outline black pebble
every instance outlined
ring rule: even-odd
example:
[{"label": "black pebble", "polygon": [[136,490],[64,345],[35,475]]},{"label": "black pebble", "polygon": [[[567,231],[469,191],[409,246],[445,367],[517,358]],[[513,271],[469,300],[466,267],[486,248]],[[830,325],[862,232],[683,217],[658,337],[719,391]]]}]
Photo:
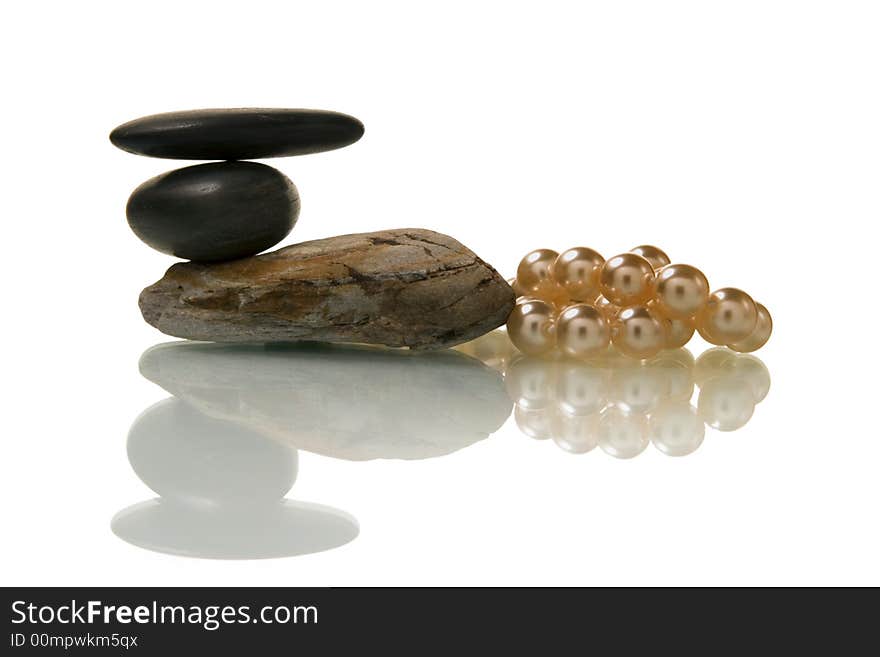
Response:
[{"label": "black pebble", "polygon": [[250,162],[224,162],[191,166],[164,173],[143,183],[130,196],[126,209],[129,225],[138,237],[152,247],[164,253],[195,261],[212,262],[238,259],[256,254],[271,247],[283,239],[294,226],[300,210],[299,194],[293,183],[278,170],[262,164]]},{"label": "black pebble", "polygon": [[146,156],[174,159],[211,160],[255,159],[309,154],[341,148],[358,141],[364,132],[364,126],[358,119],[342,113],[320,110],[296,109],[205,109],[158,114],[133,120],[117,127],[110,134],[110,141],[122,150]]}]

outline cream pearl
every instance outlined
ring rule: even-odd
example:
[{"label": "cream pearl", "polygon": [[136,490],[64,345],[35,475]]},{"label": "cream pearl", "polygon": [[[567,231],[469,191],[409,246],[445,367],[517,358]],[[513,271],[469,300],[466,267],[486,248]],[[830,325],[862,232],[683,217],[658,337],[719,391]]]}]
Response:
[{"label": "cream pearl", "polygon": [[556,402],[559,410],[567,416],[578,416],[595,414],[605,407],[608,393],[608,370],[588,363],[570,360],[564,360],[559,363],[556,394]]},{"label": "cream pearl", "polygon": [[757,322],[755,327],[751,334],[743,340],[726,345],[731,349],[738,352],[746,353],[755,351],[764,346],[771,336],[773,324],[771,315],[764,305],[756,302],[757,316]]},{"label": "cream pearl", "polygon": [[701,387],[709,381],[717,377],[729,375],[732,370],[737,359],[737,355],[727,348],[719,347],[706,350],[696,359],[693,370],[695,383]]},{"label": "cream pearl", "polygon": [[648,260],[656,271],[657,270],[671,263],[671,261],[667,254],[656,246],[648,245],[641,245],[631,249],[630,252],[641,256]]},{"label": "cream pearl", "polygon": [[651,299],[646,305],[664,324],[667,336],[667,342],[665,348],[673,350],[684,347],[691,339],[695,331],[695,323],[694,319],[690,317],[678,318],[672,318],[667,315],[655,299]]},{"label": "cream pearl", "polygon": [[667,392],[669,401],[690,401],[693,395],[695,387],[692,370],[681,367],[669,367],[664,373],[668,385]]},{"label": "cream pearl", "polygon": [[755,402],[752,389],[748,382],[742,378],[734,376],[721,376],[708,381],[701,387],[697,405],[699,415],[707,425],[721,431],[733,431],[740,428],[746,424],[754,412]]},{"label": "cream pearl", "polygon": [[771,383],[770,374],[767,368],[761,360],[755,356],[745,354],[736,356],[733,362],[732,370],[734,375],[746,381],[751,387],[756,404],[761,402],[767,395],[769,391]]},{"label": "cream pearl", "polygon": [[598,414],[584,416],[563,416],[557,417],[553,438],[554,443],[563,450],[576,454],[586,453],[595,448],[598,443],[598,426],[599,418]]},{"label": "cream pearl", "polygon": [[694,387],[694,357],[687,349],[677,349],[664,351],[656,358],[648,362],[648,366],[654,368],[663,382],[664,394],[669,401],[689,401],[693,395]]},{"label": "cream pearl", "polygon": [[718,347],[703,352],[697,360],[694,366],[694,377],[697,384],[702,388],[715,379],[738,379],[748,384],[752,392],[753,398],[756,404],[762,401],[768,394],[771,382],[769,372],[763,362],[755,356],[747,354],[738,354],[726,348]]},{"label": "cream pearl", "polygon": [[558,256],[558,252],[548,249],[537,249],[527,254],[521,261],[518,266],[516,278],[519,288],[526,292],[533,290],[541,283],[551,278],[551,268],[553,264]]},{"label": "cream pearl", "polygon": [[691,339],[695,331],[694,321],[690,318],[680,319],[664,318],[663,321],[666,327],[667,339],[665,349],[678,349],[684,347]]},{"label": "cream pearl", "polygon": [[649,364],[634,363],[630,359],[629,365],[614,368],[612,375],[611,391],[609,398],[616,407],[627,413],[645,413],[649,411],[662,401],[666,393],[665,382],[658,369]]},{"label": "cream pearl", "polygon": [[556,417],[552,408],[538,409],[528,409],[516,406],[514,410],[514,418],[517,425],[521,432],[527,436],[537,440],[543,440],[550,439],[553,435],[556,422]]},{"label": "cream pearl", "polygon": [[555,310],[552,305],[540,300],[528,298],[523,298],[517,302],[507,321],[508,335],[515,346],[522,352],[528,355],[540,355],[548,352],[555,347],[555,330],[554,326]]},{"label": "cream pearl", "polygon": [[619,352],[633,358],[646,359],[655,356],[665,347],[667,339],[665,326],[660,318],[646,307],[642,306],[634,306],[622,309],[612,325],[612,342]]},{"label": "cream pearl", "polygon": [[571,299],[577,301],[593,301],[598,293],[599,281],[599,274],[605,260],[599,253],[592,249],[585,247],[575,247],[562,252],[554,262],[551,269],[552,278],[565,289]]},{"label": "cream pearl", "polygon": [[703,326],[699,322],[696,326],[697,333],[708,343],[712,345],[719,346],[725,346],[724,341],[717,338],[711,335],[705,331]]},{"label": "cream pearl", "polygon": [[684,456],[692,453],[702,444],[705,433],[705,426],[698,414],[696,409],[686,401],[667,403],[651,414],[649,425],[649,435],[652,442],[657,449],[670,456]]},{"label": "cream pearl", "polygon": [[532,410],[542,409],[550,407],[555,400],[556,374],[554,361],[540,358],[520,356],[513,361],[505,372],[504,381],[508,395],[513,403],[522,408]]},{"label": "cream pearl", "polygon": [[601,312],[591,305],[578,303],[566,307],[559,316],[556,324],[557,346],[565,355],[577,358],[586,358],[601,354],[607,347],[610,340],[610,332],[607,320]]},{"label": "cream pearl", "polygon": [[613,257],[606,261],[601,270],[599,280],[601,294],[613,303],[619,305],[632,305],[647,301],[651,294],[652,284],[654,277],[654,270],[649,261],[639,255],[632,253],[625,253]]},{"label": "cream pearl", "polygon": [[692,353],[687,348],[679,348],[677,349],[664,351],[655,359],[650,364],[664,367],[672,365],[684,368],[692,371],[695,364],[695,359]]},{"label": "cream pearl", "polygon": [[685,264],[670,264],[659,270],[653,283],[652,292],[653,298],[660,312],[670,318],[684,319],[694,316],[708,301],[710,293],[709,283],[704,274],[696,268]]},{"label": "cream pearl", "polygon": [[598,425],[599,444],[602,450],[614,457],[624,459],[633,458],[645,450],[649,442],[646,417],[639,414],[628,414],[616,408],[609,408],[601,413]]},{"label": "cream pearl", "polygon": [[745,339],[754,331],[757,325],[758,313],[755,303],[751,297],[743,291],[736,288],[722,288],[712,293],[705,304],[698,313],[696,319],[697,328],[703,338],[712,344],[721,345],[735,343]]}]

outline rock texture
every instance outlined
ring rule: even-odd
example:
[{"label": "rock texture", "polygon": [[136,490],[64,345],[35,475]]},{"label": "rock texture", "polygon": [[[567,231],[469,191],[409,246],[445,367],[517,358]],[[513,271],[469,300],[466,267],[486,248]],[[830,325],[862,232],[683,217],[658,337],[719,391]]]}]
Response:
[{"label": "rock texture", "polygon": [[160,281],[142,291],[139,305],[146,321],[164,333],[181,338],[221,342],[269,342],[316,341],[377,344],[420,349],[437,349],[468,341],[504,323],[516,300],[513,290],[497,272],[455,239],[424,229],[399,229],[378,232],[340,236],[293,245],[268,254],[221,264],[178,263],[171,267]]},{"label": "rock texture", "polygon": [[172,159],[217,160],[257,159],[308,154],[341,148],[359,140],[364,132],[364,126],[358,119],[338,112],[306,109],[237,108],[233,109],[209,109],[172,112],[142,117],[118,126],[110,135],[111,142],[120,149],[139,155]]},{"label": "rock texture", "polygon": [[130,196],[126,209],[129,226],[141,240],[159,251],[185,259],[206,262],[227,261],[254,255],[277,244],[291,231],[298,217],[300,206],[298,191],[292,182],[278,170],[262,164],[251,162],[224,162],[191,166],[164,173],[143,183]]}]

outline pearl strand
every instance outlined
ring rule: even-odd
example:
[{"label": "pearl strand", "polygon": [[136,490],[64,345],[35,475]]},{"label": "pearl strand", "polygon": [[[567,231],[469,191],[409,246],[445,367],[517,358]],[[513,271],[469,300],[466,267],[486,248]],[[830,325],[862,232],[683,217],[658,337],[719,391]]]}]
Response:
[{"label": "pearl strand", "polygon": [[687,264],[673,264],[667,254],[655,246],[642,245],[606,260],[591,248],[577,247],[559,253],[549,249],[537,249],[527,254],[518,265],[516,278],[510,282],[519,298],[507,321],[508,336],[518,349],[528,355],[543,355],[555,349],[573,358],[591,358],[603,354],[611,344],[623,355],[639,359],[653,358],[662,350],[683,347],[697,331],[706,341],[743,353],[755,351],[767,343],[772,332],[772,318],[768,310],[742,290],[728,287],[711,292],[707,278],[699,269]]}]

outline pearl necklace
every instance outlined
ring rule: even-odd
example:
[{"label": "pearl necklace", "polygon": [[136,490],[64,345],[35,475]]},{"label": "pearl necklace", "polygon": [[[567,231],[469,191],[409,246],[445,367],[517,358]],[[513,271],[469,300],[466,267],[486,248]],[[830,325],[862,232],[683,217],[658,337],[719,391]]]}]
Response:
[{"label": "pearl necklace", "polygon": [[527,254],[518,265],[516,279],[510,282],[519,298],[507,321],[508,336],[518,349],[527,355],[541,355],[556,349],[574,358],[589,358],[602,354],[610,344],[627,357],[650,359],[664,349],[675,349],[684,346],[696,331],[709,343],[745,353],[757,350],[769,340],[772,330],[772,319],[767,309],[742,290],[729,287],[711,292],[706,276],[695,267],[684,264],[672,264],[668,256],[656,246],[642,245],[606,260],[597,252],[587,247],[575,247],[560,254],[550,249],[537,249]]}]

